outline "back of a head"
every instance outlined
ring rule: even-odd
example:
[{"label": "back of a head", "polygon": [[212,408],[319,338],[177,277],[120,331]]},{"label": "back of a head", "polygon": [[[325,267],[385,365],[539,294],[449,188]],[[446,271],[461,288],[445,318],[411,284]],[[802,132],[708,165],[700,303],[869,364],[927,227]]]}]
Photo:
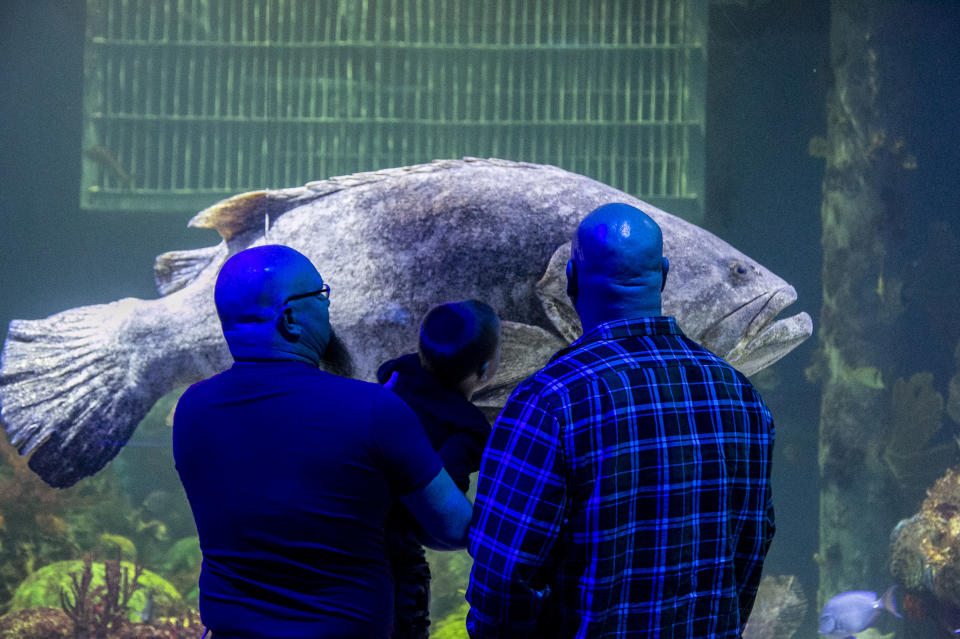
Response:
[{"label": "back of a head", "polygon": [[268,321],[272,319],[274,309],[281,304],[304,270],[315,270],[308,258],[294,249],[280,245],[266,245],[249,248],[232,256],[222,265],[215,284],[214,299],[219,317],[225,328],[238,324],[249,324]]},{"label": "back of a head", "polygon": [[662,314],[661,295],[669,264],[663,254],[663,241],[661,229],[652,218],[638,208],[622,203],[612,203],[595,208],[580,224],[573,238],[571,249],[571,258],[567,266],[567,289],[586,333],[604,322],[623,319],[656,316]]},{"label": "back of a head", "polygon": [[242,352],[250,356],[249,349],[268,348],[277,335],[276,319],[286,299],[294,294],[318,288],[322,282],[319,273],[307,257],[290,247],[279,245],[265,245],[246,249],[230,257],[222,266],[215,285],[214,300],[225,338],[235,358]]},{"label": "back of a head", "polygon": [[621,203],[610,203],[595,209],[580,223],[573,242],[572,255],[582,276],[608,280],[614,283],[626,285],[654,276],[659,277],[663,252],[662,233],[658,224],[644,212],[630,205]]},{"label": "back of a head", "polygon": [[441,304],[431,309],[424,317],[420,326],[419,353],[422,364],[443,386],[451,390],[470,375],[476,374],[484,364],[494,356],[499,342],[499,327],[500,321],[492,307],[482,301],[469,300],[453,303]]}]

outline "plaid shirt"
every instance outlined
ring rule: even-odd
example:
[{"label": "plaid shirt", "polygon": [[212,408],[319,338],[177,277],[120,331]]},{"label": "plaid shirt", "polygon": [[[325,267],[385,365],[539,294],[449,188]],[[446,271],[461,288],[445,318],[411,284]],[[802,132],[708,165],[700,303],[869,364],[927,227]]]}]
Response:
[{"label": "plaid shirt", "polygon": [[769,470],[775,429],[769,411],[745,377],[722,360],[684,336],[672,318],[654,317],[606,322],[555,355],[545,368],[518,385],[496,422],[482,460],[468,548],[474,560],[467,597],[471,607],[466,624],[471,637],[633,637],[738,638],[753,605],[764,557],[774,532]]}]

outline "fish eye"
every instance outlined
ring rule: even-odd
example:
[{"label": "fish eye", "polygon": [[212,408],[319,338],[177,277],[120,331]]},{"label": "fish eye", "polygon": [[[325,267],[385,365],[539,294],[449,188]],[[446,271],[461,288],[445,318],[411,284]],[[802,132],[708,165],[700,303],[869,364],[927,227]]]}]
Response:
[{"label": "fish eye", "polygon": [[748,273],[748,269],[746,265],[739,261],[735,260],[730,262],[730,271],[732,276],[739,277],[743,277]]}]

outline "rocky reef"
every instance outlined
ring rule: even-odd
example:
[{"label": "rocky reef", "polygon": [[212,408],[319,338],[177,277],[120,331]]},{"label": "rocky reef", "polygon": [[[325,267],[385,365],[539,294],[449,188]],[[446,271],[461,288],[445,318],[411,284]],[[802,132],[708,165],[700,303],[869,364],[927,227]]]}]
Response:
[{"label": "rocky reef", "polygon": [[764,576],[760,583],[752,612],[743,632],[743,639],[790,639],[799,629],[807,609],[807,601],[797,578],[791,574],[782,576]]},{"label": "rocky reef", "polygon": [[[91,639],[185,639],[198,637],[203,629],[198,614],[184,606],[176,589],[160,577],[145,570],[139,565],[121,561],[122,553],[118,551],[118,559],[94,563],[90,554],[82,561],[57,562],[34,573],[18,588],[10,606],[12,611],[0,618],[0,639],[52,639],[56,638]],[[159,616],[173,613],[177,616]]]},{"label": "rocky reef", "polygon": [[891,533],[890,571],[905,590],[903,597],[904,609],[908,617],[918,618],[935,617],[945,631],[955,629],[960,618],[960,466],[950,469],[929,489],[918,513],[900,522]]}]

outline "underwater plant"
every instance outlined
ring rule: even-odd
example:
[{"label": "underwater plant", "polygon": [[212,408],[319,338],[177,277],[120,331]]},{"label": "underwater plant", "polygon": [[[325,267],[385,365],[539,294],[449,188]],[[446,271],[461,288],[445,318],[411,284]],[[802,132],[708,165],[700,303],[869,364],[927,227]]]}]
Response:
[{"label": "underwater plant", "polygon": [[463,601],[460,606],[441,619],[434,620],[431,625],[430,639],[468,639],[468,634],[466,630],[466,617],[470,607],[466,601]]},{"label": "underwater plant", "polygon": [[76,489],[58,490],[50,487],[29,469],[26,461],[6,440],[0,442],[0,529],[2,536],[0,543],[0,602],[8,602],[13,593],[13,589],[39,566],[74,556],[79,547],[73,529],[68,523],[72,509],[85,507],[89,500]]},{"label": "underwater plant", "polygon": [[898,523],[891,534],[890,571],[908,593],[930,593],[938,602],[960,609],[960,466],[949,470],[927,491],[928,495],[915,515]]},{"label": "underwater plant", "polygon": [[[85,569],[85,560],[72,560],[54,563],[39,570],[24,580],[17,589],[10,605],[11,612],[40,607],[58,607],[62,606],[61,593],[72,590],[74,579],[81,583]],[[149,598],[154,616],[169,615],[178,615],[184,612],[186,607],[179,593],[174,586],[157,574],[143,568],[136,582],[136,588],[131,595],[127,607],[127,617],[132,621],[140,621]],[[107,585],[107,565],[115,562],[105,562],[91,561],[91,580],[86,593],[91,594],[93,590]],[[133,574],[137,568],[132,563],[123,561],[119,564],[122,571]],[[111,580],[116,577],[116,569],[112,569]]]},{"label": "underwater plant", "polygon": [[935,443],[943,423],[944,401],[942,395],[934,389],[932,373],[916,373],[907,380],[899,377],[895,382],[891,392],[890,427],[881,456],[887,468],[902,486],[927,486],[957,458],[957,449],[953,442],[939,444]]},{"label": "underwater plant", "polygon": [[430,605],[430,615],[433,623],[457,612],[465,602],[464,598],[472,564],[472,560],[467,552],[463,550],[453,552],[445,551],[435,551],[427,549],[426,554],[431,570]]},{"label": "underwater plant", "polygon": [[75,639],[105,639],[129,623],[127,616],[128,606],[143,570],[139,564],[135,564],[133,579],[129,579],[129,571],[122,568],[119,551],[118,559],[105,562],[104,585],[93,587],[92,559],[88,554],[84,559],[84,569],[79,579],[75,573],[70,575],[72,583],[69,594],[61,589],[61,605],[64,611],[73,622]]},{"label": "underwater plant", "polygon": [[138,556],[137,549],[133,542],[124,536],[108,533],[104,533],[100,535],[98,547],[105,552],[120,553],[123,559],[130,561],[136,561]]},{"label": "underwater plant", "polygon": [[203,558],[198,536],[192,536],[178,540],[167,552],[167,558],[162,567],[162,573],[181,593],[185,593],[185,600],[192,605],[198,605],[199,594],[198,583]]}]

